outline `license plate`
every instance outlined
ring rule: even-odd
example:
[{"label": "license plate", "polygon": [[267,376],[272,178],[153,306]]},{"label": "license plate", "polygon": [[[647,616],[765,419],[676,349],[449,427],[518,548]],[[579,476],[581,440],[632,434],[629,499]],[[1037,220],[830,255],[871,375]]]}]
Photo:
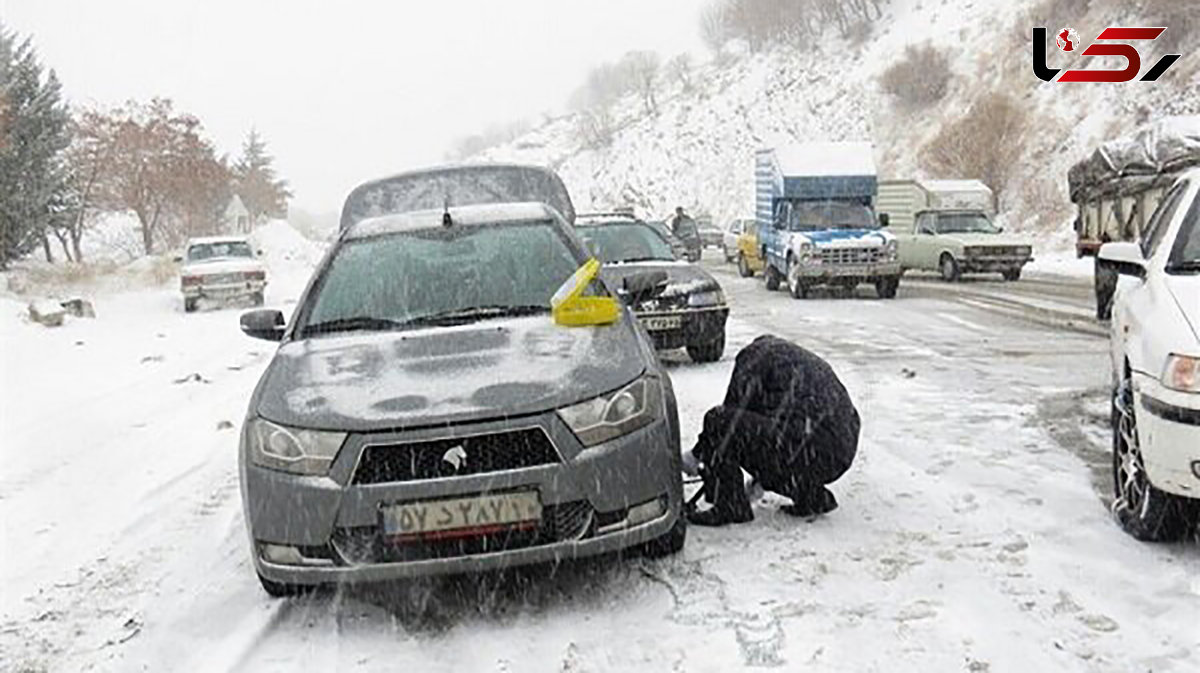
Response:
[{"label": "license plate", "polygon": [[521,492],[389,505],[382,508],[382,526],[384,535],[392,538],[433,537],[455,537],[486,534],[512,528],[535,528],[542,516],[542,507],[537,491]]},{"label": "license plate", "polygon": [[642,319],[645,328],[650,331],[661,331],[677,329],[682,326],[682,318],[679,316],[651,316]]}]

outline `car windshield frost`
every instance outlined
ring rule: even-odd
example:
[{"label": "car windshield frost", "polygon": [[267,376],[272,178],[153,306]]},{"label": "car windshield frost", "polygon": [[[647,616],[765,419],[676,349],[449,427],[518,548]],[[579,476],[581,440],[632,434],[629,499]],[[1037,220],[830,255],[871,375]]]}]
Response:
[{"label": "car windshield frost", "polygon": [[853,229],[876,228],[877,224],[870,209],[863,204],[829,201],[821,202],[793,202],[788,229],[792,231],[811,231],[831,229]]},{"label": "car windshield frost", "polygon": [[581,228],[577,231],[583,239],[587,241],[598,258],[605,263],[614,263],[657,260],[673,261],[675,257],[669,243],[651,227],[640,223],[616,224]]},{"label": "car windshield frost", "polygon": [[233,258],[253,258],[253,253],[248,243],[239,241],[225,242],[198,244],[189,247],[187,255],[188,262],[201,262],[220,259]]},{"label": "car windshield frost", "polygon": [[405,232],[348,241],[336,252],[315,289],[299,331],[302,336],[331,332],[388,330],[412,326],[464,323],[494,317],[549,312],[551,296],[580,264],[568,241],[549,223],[539,222],[519,225],[454,227]]},{"label": "car windshield frost", "polygon": [[960,233],[999,233],[999,229],[984,215],[976,213],[950,214],[943,213],[938,215],[937,228],[939,234]]}]

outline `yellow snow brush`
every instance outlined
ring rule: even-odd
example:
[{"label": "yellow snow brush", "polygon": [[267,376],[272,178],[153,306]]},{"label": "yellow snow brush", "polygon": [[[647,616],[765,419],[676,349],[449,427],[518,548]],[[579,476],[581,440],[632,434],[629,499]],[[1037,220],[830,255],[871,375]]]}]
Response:
[{"label": "yellow snow brush", "polygon": [[584,293],[596,278],[602,265],[595,257],[586,262],[556,291],[551,300],[552,315],[556,323],[565,326],[585,326],[610,324],[620,319],[621,309],[617,299],[605,296],[585,296]]}]

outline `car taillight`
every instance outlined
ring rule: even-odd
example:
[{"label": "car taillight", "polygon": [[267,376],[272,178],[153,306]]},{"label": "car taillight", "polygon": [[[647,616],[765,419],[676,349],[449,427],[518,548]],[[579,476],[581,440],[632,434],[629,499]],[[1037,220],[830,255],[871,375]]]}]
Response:
[{"label": "car taillight", "polygon": [[265,271],[250,271],[248,272],[244,272],[243,275],[246,280],[256,281],[265,279]]},{"label": "car taillight", "polygon": [[202,278],[201,276],[182,276],[182,285],[185,286],[197,285],[201,284]]}]

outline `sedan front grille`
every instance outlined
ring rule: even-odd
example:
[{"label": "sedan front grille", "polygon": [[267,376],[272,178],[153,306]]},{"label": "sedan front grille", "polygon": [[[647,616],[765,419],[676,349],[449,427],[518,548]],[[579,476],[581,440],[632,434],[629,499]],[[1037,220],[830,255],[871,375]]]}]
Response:
[{"label": "sedan front grille", "polygon": [[524,430],[400,444],[369,445],[364,449],[351,483],[355,485],[414,481],[506,471],[559,463],[560,458],[551,441],[540,427]]},{"label": "sedan front grille", "polygon": [[385,538],[378,527],[339,528],[335,532],[332,542],[343,563],[350,564],[389,563],[451,558],[519,549],[583,538],[592,526],[595,512],[585,500],[544,506],[542,512],[542,520],[537,528],[529,530],[515,529],[482,535],[453,539],[407,541],[394,543]]},{"label": "sedan front grille", "polygon": [[969,248],[969,254],[979,256],[1019,256],[1023,251],[1017,247],[1011,246],[974,246]]},{"label": "sedan front grille", "polygon": [[835,248],[820,248],[820,257],[822,264],[838,265],[849,264],[873,264],[881,261],[883,254],[883,249],[879,247],[837,247]]}]

